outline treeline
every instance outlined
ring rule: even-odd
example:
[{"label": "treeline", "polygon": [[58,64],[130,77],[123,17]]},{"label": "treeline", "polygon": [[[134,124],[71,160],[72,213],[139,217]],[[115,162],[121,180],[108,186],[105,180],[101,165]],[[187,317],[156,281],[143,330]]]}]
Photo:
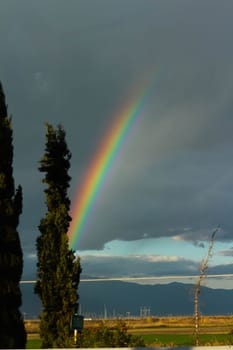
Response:
[{"label": "treeline", "polygon": [[[68,231],[71,218],[69,214],[70,208],[70,200],[67,194],[71,179],[69,173],[71,153],[67,147],[65,129],[59,124],[55,129],[51,124],[46,124],[46,138],[44,154],[40,160],[38,169],[43,175],[42,181],[45,185],[44,193],[47,210],[45,216],[41,219],[38,227],[40,233],[36,241],[37,259],[37,279],[34,290],[41,300],[42,306],[42,311],[40,315],[40,337],[42,341],[42,348],[67,348],[75,346],[71,326],[72,315],[78,314],[78,288],[80,280],[81,269],[80,258],[75,255],[73,250],[69,248]],[[13,171],[13,134],[11,120],[8,115],[7,107],[1,81],[0,84],[0,349],[26,348],[27,335],[23,318],[20,309],[22,302],[20,283],[23,270],[23,255],[18,230],[19,219],[23,206],[23,190],[20,184],[15,190]],[[144,346],[144,341],[140,337],[128,335],[126,323],[119,321],[115,329],[108,328],[104,323],[94,329],[84,329],[83,334],[79,335],[77,347],[101,347]]]},{"label": "treeline", "polygon": [[[46,135],[45,152],[39,163],[39,171],[44,174],[42,181],[45,185],[45,199],[47,212],[38,225],[40,233],[36,242],[37,255],[38,259],[37,266],[37,281],[35,287],[35,292],[40,297],[42,304],[42,311],[40,317],[40,334],[42,341],[42,347],[70,347],[73,341],[70,326],[71,315],[78,311],[78,288],[81,271],[80,260],[69,247],[69,243],[67,233],[71,219],[69,215],[70,203],[67,193],[71,179],[68,173],[70,166],[71,153],[67,147],[65,129],[60,125],[54,128],[51,124],[46,124]],[[20,184],[16,189],[13,174],[13,133],[11,121],[8,112],[2,84],[0,82],[0,348],[9,349],[18,348],[25,348],[27,339],[23,318],[20,309],[22,301],[21,297],[20,282],[23,270],[23,254],[18,231],[19,218],[23,208],[23,190]]]}]

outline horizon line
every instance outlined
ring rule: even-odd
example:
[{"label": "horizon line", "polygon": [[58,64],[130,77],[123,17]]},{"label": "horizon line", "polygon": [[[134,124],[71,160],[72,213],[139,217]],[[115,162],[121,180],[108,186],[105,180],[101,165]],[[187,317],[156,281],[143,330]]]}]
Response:
[{"label": "horizon line", "polygon": [[[120,281],[149,280],[153,280],[174,279],[192,279],[197,278],[200,276],[198,275],[165,275],[161,276],[135,277],[109,277],[98,278],[96,277],[84,279],[80,279],[80,282],[89,282],[108,281]],[[206,275],[206,278],[213,278],[222,277],[220,278],[229,277],[233,277],[233,274],[209,274],[211,275]],[[36,280],[22,280],[21,279],[20,284],[34,284],[38,281]]]}]

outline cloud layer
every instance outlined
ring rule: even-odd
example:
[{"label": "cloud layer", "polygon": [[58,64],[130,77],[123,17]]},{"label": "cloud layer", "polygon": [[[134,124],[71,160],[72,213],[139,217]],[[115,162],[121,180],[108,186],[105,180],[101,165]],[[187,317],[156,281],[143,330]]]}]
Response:
[{"label": "cloud layer", "polygon": [[[176,0],[168,4],[163,1],[134,0],[64,1],[57,0],[34,2],[23,0],[0,3],[0,38],[1,42],[0,75],[7,97],[9,113],[13,115],[16,183],[20,182],[24,190],[24,211],[20,228],[24,250],[28,252],[35,251],[35,240],[38,234],[37,226],[44,211],[43,189],[37,167],[44,148],[44,122],[62,123],[67,132],[67,141],[73,156],[71,173],[72,179],[70,195],[73,200],[82,177],[113,117],[119,112],[131,93],[148,79],[156,81],[151,96],[144,109],[140,121],[134,129],[116,161],[80,240],[78,249],[101,249],[106,243],[115,239],[131,241],[145,237],[168,237],[195,242],[206,241],[216,225],[221,224],[222,230],[216,239],[223,241],[232,241],[232,230],[233,226],[231,209],[233,205],[232,186],[233,173],[232,156],[233,107],[232,102],[233,80],[232,14],[233,1],[198,1]],[[151,262],[141,262],[149,272]]]}]

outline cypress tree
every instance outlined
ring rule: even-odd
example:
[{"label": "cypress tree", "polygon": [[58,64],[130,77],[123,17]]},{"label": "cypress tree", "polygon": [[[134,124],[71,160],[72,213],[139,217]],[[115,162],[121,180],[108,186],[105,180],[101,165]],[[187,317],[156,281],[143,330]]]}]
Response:
[{"label": "cypress tree", "polygon": [[78,311],[78,295],[77,290],[81,274],[80,260],[69,247],[68,237],[67,234],[71,218],[69,214],[70,205],[70,201],[67,195],[70,179],[68,172],[70,165],[71,154],[66,143],[64,129],[60,126],[56,129],[47,123],[46,144],[45,153],[40,161],[39,171],[46,174],[41,182],[46,184],[45,191],[47,211],[45,217],[41,219],[39,227],[40,235],[36,242],[38,259],[37,268],[37,275],[38,277],[35,288],[35,293],[39,295],[43,307],[41,315],[40,330],[42,341],[42,347],[69,347],[72,343],[70,327],[71,315]]},{"label": "cypress tree", "polygon": [[7,114],[7,107],[5,101],[5,96],[0,82],[0,348],[25,348],[26,344],[26,335],[23,318],[19,309],[21,305],[21,291],[19,285],[23,268],[23,255],[21,247],[19,235],[17,231],[17,227],[19,223],[19,217],[22,211],[22,189],[20,185],[15,191],[13,172],[13,135],[11,121]]}]

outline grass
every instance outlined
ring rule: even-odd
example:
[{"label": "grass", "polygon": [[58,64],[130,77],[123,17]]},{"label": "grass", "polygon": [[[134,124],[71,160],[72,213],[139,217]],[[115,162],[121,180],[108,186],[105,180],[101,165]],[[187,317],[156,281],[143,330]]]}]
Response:
[{"label": "grass", "polygon": [[[190,346],[194,346],[194,340],[193,335],[189,334],[149,334],[145,335],[140,335],[144,340],[147,347],[161,347]],[[206,345],[210,346],[217,345],[229,345],[233,343],[232,335],[227,334],[200,334],[200,345]],[[29,339],[27,342],[27,349],[39,349],[41,346],[41,339]]]},{"label": "grass", "polygon": [[42,343],[40,339],[29,339],[27,342],[26,348],[29,349],[37,349],[41,348],[41,343]]},{"label": "grass", "polygon": [[[135,335],[139,335],[144,339],[146,346],[150,347],[181,346],[192,346],[194,342],[193,332],[194,328],[193,317],[178,317],[172,316],[170,317],[150,317],[142,319],[127,319],[126,321],[128,328],[128,333]],[[219,345],[233,345],[233,315],[228,316],[202,316],[200,321],[200,336],[199,334],[200,345],[216,346]],[[28,335],[27,349],[38,349],[41,345],[41,341],[39,338],[39,320],[27,320],[25,324]],[[85,328],[92,327],[97,327],[104,320],[94,320],[92,321],[85,321]],[[113,327],[117,320],[105,320],[104,321],[108,327]],[[167,330],[166,334],[161,332],[164,328]],[[177,328],[177,331],[179,328],[179,334],[175,334]],[[183,335],[181,328],[185,329]],[[191,331],[186,331],[188,327]]]},{"label": "grass", "polygon": [[[171,328],[175,327],[177,328],[194,327],[194,320],[193,316],[175,316],[159,317],[155,317],[151,316],[146,318],[135,318],[126,319],[127,324],[130,329],[151,328]],[[202,316],[200,320],[200,327],[226,327],[233,328],[233,315],[229,315],[227,316]],[[25,325],[26,329],[29,334],[38,333],[39,331],[39,320],[26,320]],[[85,327],[95,327],[99,325],[103,320],[94,320],[90,321],[85,321]],[[109,327],[113,326],[116,321],[112,320],[104,320]]]},{"label": "grass", "polygon": [[[170,347],[177,346],[193,346],[194,344],[194,339],[192,334],[149,334],[147,335],[141,335],[145,342],[146,346],[150,347],[154,347],[158,346],[161,347],[172,346]],[[199,338],[200,340],[200,345],[227,345],[232,344],[232,337],[231,337],[227,334],[201,334]]]}]

